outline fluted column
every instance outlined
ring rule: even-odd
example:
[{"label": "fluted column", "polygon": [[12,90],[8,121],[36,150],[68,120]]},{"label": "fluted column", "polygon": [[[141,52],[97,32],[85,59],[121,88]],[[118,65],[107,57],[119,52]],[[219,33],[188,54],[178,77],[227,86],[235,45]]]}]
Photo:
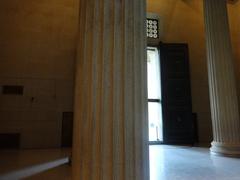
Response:
[{"label": "fluted column", "polygon": [[78,51],[76,61],[76,71],[74,124],[73,165],[73,180],[148,180],[149,175],[148,154],[147,109],[146,56],[145,12],[145,0],[80,0],[80,19],[78,45]]},{"label": "fluted column", "polygon": [[204,11],[207,43],[208,65],[209,84],[210,92],[211,112],[212,116],[213,136],[213,140],[211,149],[211,153],[218,154],[236,156],[240,156],[240,128],[239,119],[238,104],[234,72],[232,48],[231,45],[229,28],[227,10],[227,4],[226,0],[204,0]]}]

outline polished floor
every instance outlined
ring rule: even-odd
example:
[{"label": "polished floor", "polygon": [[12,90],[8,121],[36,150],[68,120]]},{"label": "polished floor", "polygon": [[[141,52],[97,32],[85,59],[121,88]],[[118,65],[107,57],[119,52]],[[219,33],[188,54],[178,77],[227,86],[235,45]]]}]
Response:
[{"label": "polished floor", "polygon": [[[71,153],[71,149],[31,149],[27,150],[0,150],[0,180],[1,180],[1,175],[30,167],[48,162],[54,160],[65,157],[69,156]],[[71,178],[71,170],[69,165],[63,165],[63,166],[49,170],[39,174],[37,174],[31,177],[26,178],[26,179],[31,180],[70,180]]]},{"label": "polished floor", "polygon": [[208,148],[190,147],[164,146],[154,145],[156,146],[150,146],[150,180],[240,180],[240,159],[236,158],[223,157],[210,155]]},{"label": "polished floor", "polygon": [[[150,145],[150,180],[240,180],[240,159],[236,158],[232,158],[216,156],[210,156],[208,148],[176,146],[156,145]],[[0,151],[0,174],[13,170],[36,164],[68,155],[70,151],[62,150],[26,150],[21,152],[13,151]],[[71,180],[71,169],[69,165],[65,165],[60,167],[41,173],[26,179],[30,180]]]}]

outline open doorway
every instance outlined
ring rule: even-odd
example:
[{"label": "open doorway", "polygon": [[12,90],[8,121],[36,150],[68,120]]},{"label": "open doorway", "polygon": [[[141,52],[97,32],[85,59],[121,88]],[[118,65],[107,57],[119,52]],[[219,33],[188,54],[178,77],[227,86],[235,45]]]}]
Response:
[{"label": "open doorway", "polygon": [[148,47],[147,50],[147,55],[148,83],[148,118],[149,120],[148,124],[149,128],[149,141],[152,142],[162,142],[163,140],[162,116],[161,92],[160,73],[160,58],[158,48],[154,47]]},{"label": "open doorway", "polygon": [[148,91],[148,112],[149,140],[150,144],[162,143],[167,144],[192,144],[197,141],[196,120],[192,112],[190,76],[188,54],[188,45],[183,43],[160,43],[159,46],[149,46],[147,47]]}]

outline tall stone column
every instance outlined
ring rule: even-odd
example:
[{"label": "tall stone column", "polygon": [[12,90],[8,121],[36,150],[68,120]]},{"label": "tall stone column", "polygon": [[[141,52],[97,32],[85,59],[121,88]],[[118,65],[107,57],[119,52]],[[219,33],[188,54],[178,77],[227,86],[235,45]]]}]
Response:
[{"label": "tall stone column", "polygon": [[147,80],[146,44],[145,21],[146,17],[145,0],[80,0],[80,18],[77,57],[76,60],[76,72],[74,122],[73,153],[73,180],[149,180],[148,145],[147,102]]},{"label": "tall stone column", "polygon": [[210,96],[213,132],[213,140],[212,144],[211,151],[214,154],[237,156],[240,156],[240,124],[239,119],[238,104],[235,80],[233,62],[233,57],[230,36],[228,20],[227,9],[227,4],[226,0],[204,0],[204,11],[206,32],[208,63],[209,86],[210,90]]}]

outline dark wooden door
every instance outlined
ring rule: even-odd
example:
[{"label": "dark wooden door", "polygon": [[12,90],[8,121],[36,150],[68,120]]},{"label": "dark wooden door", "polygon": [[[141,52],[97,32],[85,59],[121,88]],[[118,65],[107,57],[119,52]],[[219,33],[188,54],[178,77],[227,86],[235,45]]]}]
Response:
[{"label": "dark wooden door", "polygon": [[161,43],[160,46],[161,77],[162,93],[162,100],[163,122],[163,142],[170,144],[177,144],[194,143],[194,126],[192,116],[191,94],[190,83],[189,63],[188,52],[188,48],[187,44],[169,44]]},{"label": "dark wooden door", "polygon": [[62,127],[62,147],[70,147],[72,146],[73,126],[73,112],[63,112]]}]

